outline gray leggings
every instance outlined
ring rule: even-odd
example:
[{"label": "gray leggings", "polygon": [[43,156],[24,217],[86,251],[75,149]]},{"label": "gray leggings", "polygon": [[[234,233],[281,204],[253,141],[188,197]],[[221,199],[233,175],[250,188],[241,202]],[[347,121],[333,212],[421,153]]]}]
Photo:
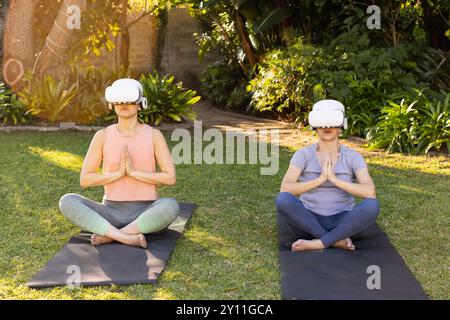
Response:
[{"label": "gray leggings", "polygon": [[164,229],[170,225],[176,218],[179,212],[179,204],[174,198],[162,198],[155,201],[114,201],[103,199],[102,203],[97,202],[77,194],[73,193],[68,193],[61,197],[59,204],[59,209],[66,218],[74,224],[83,229],[99,235],[105,235],[108,228],[112,225],[119,229],[124,227],[134,221],[136,221],[140,232],[145,234],[159,231]]}]

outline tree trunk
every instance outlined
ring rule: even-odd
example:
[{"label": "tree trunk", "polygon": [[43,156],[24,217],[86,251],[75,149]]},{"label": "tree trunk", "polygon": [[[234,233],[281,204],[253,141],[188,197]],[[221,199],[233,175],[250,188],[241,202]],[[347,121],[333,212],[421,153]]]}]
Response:
[{"label": "tree trunk", "polygon": [[154,14],[151,18],[151,30],[149,30],[150,40],[151,45],[150,46],[150,54],[152,58],[152,64],[151,66],[152,70],[156,70],[160,69],[161,55],[162,54],[161,50],[163,50],[163,47],[161,47],[160,36],[164,36],[166,34],[160,34],[161,31],[158,25],[159,23],[160,16]]},{"label": "tree trunk", "polygon": [[[281,25],[282,25],[283,31],[285,34],[285,35],[289,34],[290,21],[290,18],[288,18],[284,20]],[[288,8],[288,6],[286,2],[286,0],[277,0],[276,2],[278,7],[281,8]]]},{"label": "tree trunk", "polygon": [[64,64],[66,58],[66,54],[72,41],[75,29],[70,29],[67,24],[68,20],[67,7],[74,5],[79,7],[81,14],[86,8],[86,0],[67,0],[62,3],[60,9],[52,28],[48,35],[43,47],[36,57],[36,67],[35,71],[38,76],[40,76],[46,73],[53,73],[56,77],[58,73],[55,69]]},{"label": "tree trunk", "polygon": [[120,40],[119,41],[118,63],[115,65],[118,65],[119,69],[122,67],[127,70],[129,66],[129,52],[131,43],[129,30],[127,26],[127,0],[122,0],[121,4],[123,9],[118,19],[118,23],[121,29],[121,32],[119,36]]},{"label": "tree trunk", "polygon": [[129,29],[127,28],[122,32],[121,36],[120,47],[120,59],[119,66],[123,66],[123,70],[128,70],[130,62],[129,61],[129,56],[131,43]]},{"label": "tree trunk", "polygon": [[152,56],[153,66],[154,68],[157,54],[158,54],[158,41],[156,17],[154,13],[157,7],[155,6],[150,10],[146,10],[141,12],[138,16],[134,17],[125,10],[122,15],[119,19],[119,24],[122,30],[120,39],[120,60],[119,65],[124,67],[124,70],[128,70],[130,63],[130,54],[131,42],[130,29],[139,22],[144,19],[153,14],[153,18],[151,21],[151,28],[153,29],[148,31],[149,33],[140,36],[146,36],[150,38],[152,42],[150,55]]},{"label": "tree trunk", "polygon": [[24,73],[32,69],[34,61],[34,55],[35,51],[33,46],[34,42],[33,35],[33,21],[35,9],[40,0],[10,0],[4,31],[3,54],[3,78],[6,83],[15,90],[22,88],[24,84],[22,80]]},{"label": "tree trunk", "polygon": [[252,68],[257,64],[258,60],[258,59],[255,53],[255,50],[250,40],[249,36],[248,31],[245,25],[244,18],[238,11],[235,11],[234,18],[235,26],[240,39],[240,42],[243,50],[247,57]]}]

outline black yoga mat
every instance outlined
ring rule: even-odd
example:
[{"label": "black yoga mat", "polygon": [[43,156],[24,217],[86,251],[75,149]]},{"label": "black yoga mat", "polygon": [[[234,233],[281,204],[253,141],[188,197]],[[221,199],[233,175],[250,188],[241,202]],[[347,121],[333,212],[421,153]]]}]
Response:
[{"label": "black yoga mat", "polygon": [[[291,243],[297,239],[294,232],[281,216],[277,214],[282,295],[283,299],[320,300],[396,300],[400,299],[417,300],[428,299],[421,286],[409,269],[402,258],[390,242],[387,235],[380,229],[378,225],[374,224],[364,231],[353,241],[356,247],[356,251],[349,251],[335,248],[313,251],[291,252]],[[375,277],[379,274],[380,282],[375,281]]]},{"label": "black yoga mat", "polygon": [[146,249],[121,244],[116,242],[94,246],[90,245],[90,237],[91,233],[83,232],[71,238],[67,244],[46,264],[42,270],[35,275],[27,285],[33,288],[39,288],[70,284],[73,284],[73,266],[79,266],[81,278],[80,284],[85,286],[96,285],[111,285],[156,283],[158,277],[163,270],[173,248],[184,229],[185,225],[191,216],[197,205],[186,203],[181,203],[179,217],[162,233],[145,235],[148,244]]}]

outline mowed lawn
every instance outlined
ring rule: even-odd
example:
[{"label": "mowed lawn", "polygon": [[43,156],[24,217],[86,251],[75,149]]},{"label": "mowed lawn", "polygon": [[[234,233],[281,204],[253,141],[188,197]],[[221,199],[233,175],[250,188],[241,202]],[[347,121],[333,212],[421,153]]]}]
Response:
[{"label": "mowed lawn", "polygon": [[[70,132],[40,132],[0,133],[0,298],[17,299],[255,299],[277,299],[281,298],[274,201],[282,178],[294,149],[282,149],[280,155],[280,170],[276,176],[260,176],[260,165],[239,164],[233,165],[177,165],[177,186],[161,189],[162,196],[176,197],[180,202],[194,202],[199,205],[174,250],[164,272],[156,285],[141,285],[88,287],[72,290],[65,287],[37,290],[27,288],[25,284],[79,229],[68,222],[58,210],[58,201],[64,193],[75,192],[100,202],[103,194],[103,187],[83,189],[79,186],[79,176],[84,156],[94,133]],[[450,299],[450,293],[450,249],[450,170],[449,159],[445,157],[407,156],[396,154],[373,154],[366,158],[377,188],[377,193],[382,209],[379,222],[424,288],[432,299]]]}]

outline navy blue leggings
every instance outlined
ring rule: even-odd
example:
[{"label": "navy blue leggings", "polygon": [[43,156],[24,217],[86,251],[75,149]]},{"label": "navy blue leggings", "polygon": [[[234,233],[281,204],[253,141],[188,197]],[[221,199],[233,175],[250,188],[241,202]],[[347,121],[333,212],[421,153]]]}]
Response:
[{"label": "navy blue leggings", "polygon": [[376,199],[366,198],[356,205],[352,211],[345,211],[329,216],[321,216],[305,208],[299,198],[288,192],[280,192],[276,199],[276,205],[278,212],[285,220],[300,239],[305,233],[317,239],[320,239],[326,248],[343,239],[354,236],[366,229],[375,222],[379,212],[379,204]]}]

